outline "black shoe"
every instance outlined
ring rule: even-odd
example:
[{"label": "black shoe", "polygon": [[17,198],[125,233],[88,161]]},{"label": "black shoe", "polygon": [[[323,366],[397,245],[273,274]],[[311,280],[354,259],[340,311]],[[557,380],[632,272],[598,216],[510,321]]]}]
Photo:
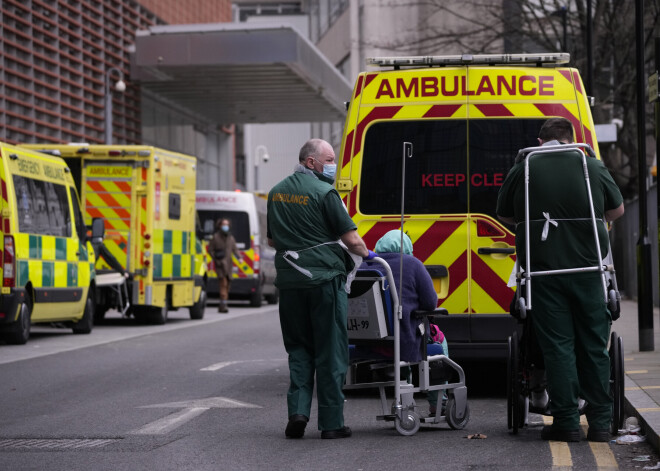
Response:
[{"label": "black shoe", "polygon": [[548,426],[544,426],[541,432],[541,438],[544,440],[556,441],[569,442],[580,442],[580,433],[579,429],[569,430],[563,430],[555,429],[550,425],[546,425]]},{"label": "black shoe", "polygon": [[340,429],[332,430],[326,430],[322,431],[321,436],[322,439],[328,439],[347,438],[351,436],[352,432],[350,428],[345,426]]},{"label": "black shoe", "polygon": [[609,442],[611,436],[609,429],[596,429],[589,427],[587,435],[587,440],[594,442]]},{"label": "black shoe", "polygon": [[287,426],[285,430],[285,434],[287,438],[295,438],[293,439],[302,438],[304,435],[305,429],[308,421],[308,417],[300,414],[295,414],[290,417]]}]

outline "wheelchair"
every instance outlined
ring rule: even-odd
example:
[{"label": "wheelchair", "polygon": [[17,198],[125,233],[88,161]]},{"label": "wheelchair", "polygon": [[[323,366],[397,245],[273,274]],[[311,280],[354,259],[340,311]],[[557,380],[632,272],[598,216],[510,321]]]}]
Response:
[{"label": "wheelchair", "polygon": [[[385,260],[377,257],[372,260],[380,266],[358,270],[351,286],[351,292],[348,296],[348,330],[349,342],[353,348],[357,347],[394,349],[393,359],[376,353],[372,358],[361,357],[350,361],[344,390],[378,388],[383,413],[377,416],[377,420],[392,421],[399,434],[406,436],[414,435],[419,429],[421,424],[438,424],[445,421],[452,429],[462,429],[467,425],[470,415],[463,368],[443,354],[433,354],[433,344],[427,346],[423,340],[421,347],[422,360],[418,362],[400,361],[400,334],[399,323],[401,314],[398,297],[390,268]],[[447,398],[445,406],[441,408],[439,401],[436,413],[428,417],[421,417],[414,399],[414,393],[438,391],[440,397],[445,392]],[[425,333],[429,332],[429,318],[448,314],[444,308],[433,311],[414,311],[411,315],[418,319]],[[394,387],[394,400],[389,407],[385,389]],[[402,371],[410,373],[411,382],[401,379]]]},{"label": "wheelchair", "polygon": [[[529,412],[547,416],[552,414],[545,408],[535,408],[531,402],[531,395],[533,387],[531,380],[535,366],[530,360],[532,355],[530,351],[533,347],[528,340],[530,336],[529,332],[524,333],[522,339],[519,339],[518,332],[514,331],[508,339],[507,372],[507,427],[514,435],[527,424]],[[609,355],[610,359],[610,395],[613,401],[612,414],[610,424],[610,432],[615,435],[624,425],[624,395],[625,375],[623,349],[623,339],[613,330],[610,335]],[[528,322],[526,327],[531,328]]]},{"label": "wheelchair", "polygon": [[[520,267],[517,259],[515,268],[517,289],[511,308],[512,315],[518,318],[522,326],[522,339],[517,329],[508,339],[507,374],[507,425],[514,435],[528,423],[529,412],[545,415],[551,415],[546,408],[534,407],[530,399],[534,385],[531,384],[535,368],[539,368],[540,349],[535,343],[533,328],[527,314],[531,307],[532,280],[534,276],[583,272],[599,272],[602,280],[604,300],[614,322],[620,316],[620,296],[616,282],[616,277],[610,250],[606,259],[602,258],[587,168],[585,152],[594,158],[593,150],[586,144],[566,144],[557,146],[534,147],[520,150],[519,157],[524,154],[525,162],[525,235],[526,263],[524,268]],[[594,241],[598,258],[602,263],[592,267],[582,267],[554,270],[532,271],[530,261],[533,257],[530,248],[530,223],[529,168],[533,159],[547,153],[572,151],[581,160],[590,209],[590,221],[593,228]],[[619,429],[623,427],[624,415],[624,388],[625,376],[623,350],[623,340],[615,331],[611,331],[609,344],[610,372],[610,395],[613,401],[612,414],[610,424],[611,433],[616,434]],[[553,222],[546,212],[546,225]]]}]

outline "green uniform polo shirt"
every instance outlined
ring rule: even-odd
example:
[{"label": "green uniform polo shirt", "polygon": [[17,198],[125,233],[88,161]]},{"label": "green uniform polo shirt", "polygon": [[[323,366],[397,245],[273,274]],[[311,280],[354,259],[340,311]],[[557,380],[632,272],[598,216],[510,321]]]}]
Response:
[{"label": "green uniform polo shirt", "polygon": [[[582,159],[574,152],[556,152],[533,157],[530,163],[529,195],[530,201],[530,250],[532,254],[532,271],[560,269],[599,265],[597,255],[582,163]],[[516,249],[521,265],[525,267],[525,226],[524,159],[511,169],[499,192],[496,211],[499,216],[513,217],[516,223]],[[617,208],[623,201],[620,191],[603,163],[594,157],[586,158],[600,242],[601,254],[604,258],[608,251],[608,235],[603,219],[605,211]],[[542,241],[542,233],[546,219],[542,212],[547,212],[552,220],[557,221],[557,227],[549,223],[547,239]]]},{"label": "green uniform polo shirt", "polygon": [[[347,273],[353,268],[353,263],[349,255],[337,244],[319,245],[337,240],[345,233],[356,228],[335,189],[329,184],[308,173],[297,171],[276,185],[269,193],[267,207],[267,234],[274,242],[276,250],[275,265],[277,271],[276,286],[281,289],[287,289],[317,286],[338,276],[345,278]],[[303,274],[283,258],[286,250],[294,251],[299,255],[298,259],[287,257],[296,265],[311,272],[311,278]]]}]

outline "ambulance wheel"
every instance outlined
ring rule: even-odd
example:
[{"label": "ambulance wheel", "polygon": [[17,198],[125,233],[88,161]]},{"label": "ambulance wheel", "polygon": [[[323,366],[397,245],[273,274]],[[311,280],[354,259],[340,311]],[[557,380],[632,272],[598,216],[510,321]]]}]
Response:
[{"label": "ambulance wheel", "polygon": [[259,287],[251,294],[250,299],[250,306],[253,307],[261,307],[262,303],[262,289],[263,288]]},{"label": "ambulance wheel", "polygon": [[412,436],[419,430],[421,421],[418,413],[411,409],[409,409],[403,412],[403,418],[395,417],[395,427],[399,434],[406,436]]},{"label": "ambulance wheel", "polygon": [[133,311],[133,315],[136,321],[141,324],[147,324],[148,322],[148,307],[146,306],[134,306]]},{"label": "ambulance wheel", "polygon": [[611,434],[617,434],[619,429],[623,428],[624,416],[624,368],[623,345],[622,338],[615,332],[611,333],[609,353],[610,359],[610,394],[613,400],[611,427]]},{"label": "ambulance wheel", "polygon": [[190,318],[196,320],[203,319],[204,313],[206,307],[207,297],[206,291],[202,288],[200,292],[199,299],[194,305],[189,308]]},{"label": "ambulance wheel", "polygon": [[470,415],[470,411],[468,403],[466,401],[463,416],[460,420],[457,416],[456,403],[455,397],[451,396],[448,400],[446,406],[446,410],[445,417],[447,422],[452,429],[457,430],[463,429],[469,421]]},{"label": "ambulance wheel", "polygon": [[73,324],[72,330],[74,334],[87,334],[91,333],[94,323],[94,302],[93,297],[90,292],[87,298],[85,305],[85,309],[81,320]]},{"label": "ambulance wheel", "polygon": [[162,325],[166,324],[168,316],[168,308],[166,304],[165,306],[161,307],[154,306],[150,307],[148,314],[148,319],[147,317],[149,323],[155,325]]},{"label": "ambulance wheel", "polygon": [[31,313],[28,304],[22,303],[20,306],[20,311],[19,318],[11,325],[11,330],[4,333],[3,337],[8,344],[19,345],[26,344],[29,338],[31,324],[30,317]]},{"label": "ambulance wheel", "polygon": [[265,298],[268,304],[273,305],[273,304],[277,304],[279,300],[279,290],[277,289],[276,288],[274,293],[269,295],[265,295]]}]

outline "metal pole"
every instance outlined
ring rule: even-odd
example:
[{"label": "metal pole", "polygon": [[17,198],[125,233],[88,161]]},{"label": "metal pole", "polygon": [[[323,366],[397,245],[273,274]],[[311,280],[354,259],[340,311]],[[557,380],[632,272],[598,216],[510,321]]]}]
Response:
[{"label": "metal pole", "polygon": [[[399,301],[397,309],[396,318],[394,324],[394,352],[395,394],[396,414],[402,419],[402,404],[400,394],[400,325],[402,317],[402,296],[399,296]],[[401,219],[400,256],[399,279],[399,287],[402,288],[403,284],[403,241],[404,225],[405,203],[405,159],[412,157],[413,148],[411,142],[404,142],[402,156],[402,178],[401,201]]]},{"label": "metal pole", "polygon": [[119,77],[116,87],[117,91],[123,92],[125,88],[125,85],[123,81],[123,75],[122,71],[115,67],[109,67],[105,73],[104,87],[105,101],[104,111],[105,117],[104,121],[105,127],[105,144],[110,145],[112,144],[113,138],[112,134],[113,128],[112,97],[111,76],[112,73],[116,73]]},{"label": "metal pole", "polygon": [[648,235],[647,183],[646,141],[645,124],[645,90],[644,61],[645,57],[644,46],[644,0],[636,0],[635,7],[636,57],[637,124],[638,150],[638,184],[639,206],[639,239],[637,245],[638,314],[639,344],[640,351],[654,351],[653,310],[652,273],[651,266],[651,245]]},{"label": "metal pole", "polygon": [[[660,183],[659,185],[660,179],[657,172],[660,162],[660,101],[656,95],[654,104],[655,116],[655,132],[656,154],[656,183],[657,213],[657,233],[658,239],[660,242]],[[655,57],[656,75],[660,70],[660,36],[655,38]],[[660,274],[660,250],[658,250],[658,271]],[[660,293],[660,275],[659,277],[658,293]]]},{"label": "metal pole", "polygon": [[113,125],[112,120],[113,116],[112,111],[112,93],[110,87],[110,74],[112,69],[109,69],[105,75],[105,81],[104,85],[105,89],[105,105],[104,107],[105,117],[104,121],[105,125],[105,145],[112,145],[112,131]]},{"label": "metal pole", "polygon": [[586,90],[587,94],[594,97],[593,84],[593,39],[592,37],[593,33],[592,10],[592,0],[587,0],[587,16],[586,20],[587,50],[587,67]]}]

